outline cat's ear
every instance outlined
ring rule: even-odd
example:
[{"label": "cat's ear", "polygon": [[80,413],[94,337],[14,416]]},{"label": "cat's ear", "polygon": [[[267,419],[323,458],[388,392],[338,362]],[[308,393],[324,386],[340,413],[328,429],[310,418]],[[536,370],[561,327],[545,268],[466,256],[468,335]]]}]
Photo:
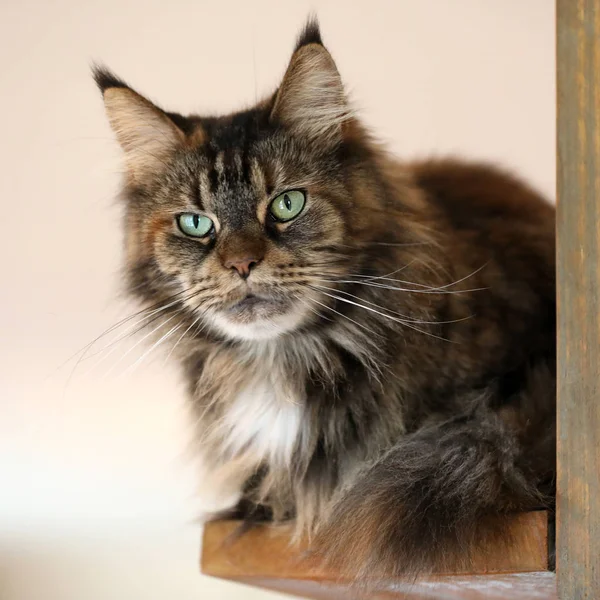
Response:
[{"label": "cat's ear", "polygon": [[271,117],[298,135],[325,142],[334,143],[341,140],[343,123],[352,116],[344,91],[340,75],[331,56],[322,43],[318,23],[313,18],[306,25],[300,36],[281,85],[277,91]]},{"label": "cat's ear", "polygon": [[109,71],[101,67],[93,67],[93,76],[103,95],[104,103],[109,122],[125,155],[126,166],[129,174],[134,180],[142,182],[146,177],[163,169],[173,152],[185,142],[185,134],[175,124],[166,113],[132,89]]}]

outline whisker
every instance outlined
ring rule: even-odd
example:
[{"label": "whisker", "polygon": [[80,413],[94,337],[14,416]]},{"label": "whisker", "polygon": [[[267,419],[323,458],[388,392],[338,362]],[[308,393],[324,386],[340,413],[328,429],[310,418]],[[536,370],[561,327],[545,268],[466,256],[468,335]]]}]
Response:
[{"label": "whisker", "polygon": [[[197,293],[195,292],[188,297],[183,299],[179,299],[166,305],[152,311],[137,321],[132,326],[128,327],[122,335],[96,352],[81,359],[81,361],[87,360],[99,354],[125,338],[130,337],[157,319],[157,314],[181,302],[184,302],[192,297]],[[128,334],[129,331],[154,315],[149,321],[140,327],[132,334]]]},{"label": "whisker", "polygon": [[143,336],[131,347],[122,355],[116,363],[112,365],[103,378],[103,380],[107,378],[114,370],[117,366],[127,356],[146,339],[149,337],[169,322],[178,316],[178,313],[175,313]]},{"label": "whisker", "polygon": [[452,343],[456,343],[451,340],[420,329],[411,324],[406,322],[401,319],[396,318],[377,310],[342,297],[320,290],[320,293],[338,300],[364,309],[377,314],[392,321],[396,322],[409,328],[428,336]]},{"label": "whisker", "polygon": [[[406,265],[389,273],[380,276],[376,276],[354,273],[345,274],[341,277],[351,277],[366,280],[364,281],[356,281],[344,279],[328,280],[332,283],[347,283],[368,285],[370,283],[375,287],[384,287],[384,285],[377,285],[379,280],[386,281],[392,281],[403,284],[421,288],[425,291],[389,286],[385,286],[385,289],[393,289],[414,293],[465,293],[479,291],[483,291],[490,288],[483,287],[465,290],[449,290],[447,289],[472,277],[484,269],[490,263],[488,261],[467,275],[459,279],[447,284],[439,286],[432,286],[395,278],[391,278],[390,276],[406,268],[415,262],[415,258]],[[318,273],[317,276],[328,277],[332,275],[325,273]]]},{"label": "whisker", "polygon": [[454,320],[442,321],[430,321],[415,319],[406,315],[379,305],[359,296],[334,288],[313,284],[320,289],[325,289],[346,295],[354,298],[385,311],[403,318],[407,323],[428,324],[434,325],[441,324],[451,324],[467,320],[473,317],[473,315]]},{"label": "whisker", "polygon": [[[441,286],[436,289],[445,289],[449,287],[453,286],[466,280],[472,277],[483,270],[489,263],[490,261],[488,260],[480,267],[475,270],[469,274],[451,283]],[[487,289],[486,287],[481,289]]]},{"label": "whisker", "polygon": [[[184,302],[200,294],[206,288],[201,288],[186,296],[152,311],[137,321],[131,326],[126,329],[124,333],[115,340],[108,344],[98,351],[90,355],[81,357],[76,365],[95,356],[104,354],[83,376],[89,375],[92,372],[114,352],[118,347],[118,343],[123,340],[134,336],[139,332],[147,327],[161,317],[161,312],[181,302]],[[114,347],[108,352],[104,352],[109,348]],[[135,328],[133,332],[130,331]]]},{"label": "whisker", "polygon": [[384,279],[388,278],[388,277],[404,270],[410,266],[414,263],[416,259],[412,259],[409,263],[389,273],[379,276],[358,275],[348,275],[354,277],[363,277],[368,279],[366,280],[371,280]]},{"label": "whisker", "polygon": [[167,301],[188,291],[190,288],[183,290],[153,305],[142,309],[124,318],[111,326],[87,344],[74,353],[61,364],[58,368],[59,369],[73,359],[79,354],[85,351],[92,346],[103,337],[137,316],[161,306]]},{"label": "whisker", "polygon": [[307,304],[309,303],[304,300],[304,299],[296,295],[296,299],[300,301],[306,305],[309,310],[315,314],[320,318],[324,319],[331,322],[332,320],[331,318],[321,313],[321,312],[314,308]]},{"label": "whisker", "polygon": [[412,242],[398,243],[382,242],[378,242],[370,241],[365,245],[377,245],[381,246],[400,247],[411,247],[427,245],[431,245],[431,242]]},{"label": "whisker", "polygon": [[[393,373],[387,364],[380,365],[371,353],[365,353],[364,358],[369,364],[369,371],[378,383],[382,385],[380,377],[383,373],[383,367],[387,372]],[[377,338],[381,339],[381,335],[370,328],[360,323],[329,306],[313,298],[307,298],[307,300],[318,304],[324,308],[346,319],[361,328],[365,330]],[[374,368],[376,372],[372,371]]]},{"label": "whisker", "polygon": [[351,280],[322,280],[331,283],[345,283],[357,285],[361,285],[396,291],[400,291],[409,293],[430,294],[462,294],[483,291],[490,289],[485,287],[481,288],[475,288],[464,290],[449,290],[441,288],[423,289],[412,289],[370,282]]},{"label": "whisker", "polygon": [[131,365],[121,373],[121,377],[135,370],[136,367],[143,362],[143,361],[153,350],[159,346],[165,341],[180,328],[183,326],[183,322],[181,322],[174,326],[147,350]]},{"label": "whisker", "polygon": [[[471,277],[475,275],[486,267],[489,261],[483,265],[469,274],[457,280],[445,285],[432,287],[433,286],[427,286],[413,282],[403,281],[405,280],[391,279],[391,280],[406,284],[413,285],[426,288],[432,291],[437,291],[444,290],[457,284],[462,282]],[[463,290],[455,291],[455,293],[461,292],[480,291],[488,288],[479,288],[472,290]]]},{"label": "whisker", "polygon": [[[148,311],[152,311],[156,307],[161,307],[160,311],[164,302],[188,292],[190,288],[187,288],[155,304],[140,310],[114,324],[73,355],[62,364],[60,368],[65,365],[79,354],[79,356],[65,383],[63,394],[65,394],[76,371],[81,362],[86,359],[86,355],[95,343],[110,333],[136,317]],[[166,306],[167,308],[181,301],[181,298]]]},{"label": "whisker", "polygon": [[313,298],[308,298],[306,299],[316,303],[353,323],[359,327],[367,331],[373,335],[377,337],[381,338],[381,334],[378,333],[364,325],[356,321],[350,317],[321,302]]},{"label": "whisker", "polygon": [[[189,326],[178,339],[173,346],[167,355],[163,364],[166,364],[171,356],[174,352],[176,348],[183,339],[188,332],[202,319],[202,314],[192,321],[192,322]],[[199,332],[195,332],[196,335]]]},{"label": "whisker", "polygon": [[[149,317],[144,317],[135,322],[132,326],[128,327],[124,333],[115,340],[108,344],[98,351],[83,358],[81,362],[88,360],[96,356],[100,355],[100,357],[87,371],[82,374],[84,378],[88,376],[95,370],[117,350],[119,342],[123,340],[134,336],[143,329],[147,327],[161,317],[162,315],[158,314],[149,320],[145,320]],[[130,330],[135,329],[134,332]]]}]

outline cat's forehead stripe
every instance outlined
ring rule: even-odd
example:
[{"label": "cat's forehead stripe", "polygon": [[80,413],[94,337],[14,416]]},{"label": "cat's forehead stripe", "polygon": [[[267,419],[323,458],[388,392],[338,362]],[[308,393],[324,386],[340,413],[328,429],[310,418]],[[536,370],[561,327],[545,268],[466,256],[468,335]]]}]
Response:
[{"label": "cat's forehead stripe", "polygon": [[247,145],[244,147],[219,149],[211,148],[212,152],[207,154],[207,160],[198,174],[197,185],[199,199],[197,203],[200,209],[214,212],[227,221],[230,226],[238,227],[254,217],[260,202],[264,197],[266,192],[266,175],[263,168],[258,159],[251,151],[251,147]]},{"label": "cat's forehead stripe", "polygon": [[217,155],[214,161],[213,167],[216,173],[219,180],[221,180],[223,175],[224,169],[224,156],[225,150],[221,150]]},{"label": "cat's forehead stripe", "polygon": [[199,195],[198,204],[200,209],[206,208],[208,201],[210,197],[210,188],[211,188],[209,179],[207,171],[201,170],[198,175],[198,187]]},{"label": "cat's forehead stripe", "polygon": [[259,163],[259,161],[255,159],[248,161],[248,177],[255,190],[260,193],[262,192],[266,192],[266,179],[265,174]]},{"label": "cat's forehead stripe", "polygon": [[213,193],[219,193],[231,187],[233,183],[238,184],[246,184],[250,183],[250,160],[248,156],[247,148],[228,148],[217,153],[209,169],[211,171],[209,177]]}]

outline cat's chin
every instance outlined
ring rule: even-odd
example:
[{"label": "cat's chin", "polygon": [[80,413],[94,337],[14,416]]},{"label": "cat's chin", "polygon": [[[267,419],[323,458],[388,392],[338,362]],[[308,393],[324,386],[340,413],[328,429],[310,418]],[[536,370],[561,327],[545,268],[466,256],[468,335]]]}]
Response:
[{"label": "cat's chin", "polygon": [[275,339],[300,327],[308,317],[306,307],[294,305],[284,312],[275,313],[269,316],[263,315],[251,318],[244,312],[233,310],[213,313],[210,318],[212,326],[220,333],[231,339],[251,341]]}]

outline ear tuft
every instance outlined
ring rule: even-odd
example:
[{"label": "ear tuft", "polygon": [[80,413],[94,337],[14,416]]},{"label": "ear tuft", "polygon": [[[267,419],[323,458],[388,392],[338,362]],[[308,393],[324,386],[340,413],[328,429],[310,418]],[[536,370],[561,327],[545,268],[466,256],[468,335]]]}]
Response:
[{"label": "ear tuft", "polygon": [[106,89],[113,88],[125,88],[130,89],[127,84],[108,69],[102,65],[94,64],[92,67],[92,74],[95,82],[102,93],[104,93]]},{"label": "ear tuft", "polygon": [[296,51],[308,44],[316,44],[323,45],[318,20],[315,15],[311,15],[308,19],[303,29],[297,39],[295,50]]}]

